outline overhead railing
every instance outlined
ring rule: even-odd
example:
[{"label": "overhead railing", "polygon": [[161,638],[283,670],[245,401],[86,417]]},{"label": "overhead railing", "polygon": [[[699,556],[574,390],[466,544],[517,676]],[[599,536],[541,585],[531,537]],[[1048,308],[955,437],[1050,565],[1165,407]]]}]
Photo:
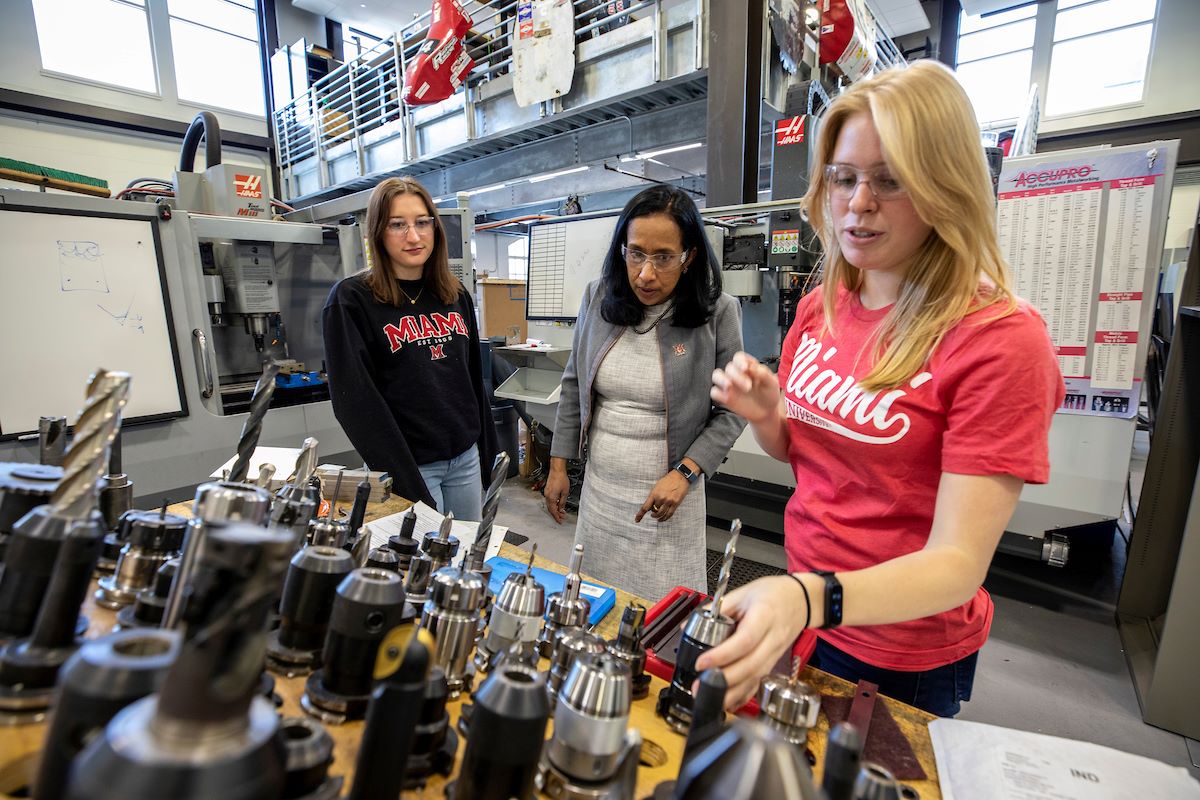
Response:
[{"label": "overhead railing", "polygon": [[[705,96],[708,0],[647,0],[619,3],[602,0],[572,0],[575,43],[575,81],[569,94],[529,106],[519,106],[513,92],[513,41],[518,23],[518,0],[508,0],[472,9],[472,25],[463,42],[474,63],[462,89],[439,103],[411,107],[402,102],[404,73],[425,41],[431,14],[422,14],[395,34],[317,79],[308,91],[277,110],[272,118],[285,199],[319,201],[341,193],[369,188],[371,177],[403,170],[421,174],[602,122],[628,118],[631,105],[656,108]],[[899,48],[878,30],[876,69],[905,62]]]},{"label": "overhead railing", "polygon": [[[477,138],[485,129],[490,135],[504,130],[505,116],[512,117],[513,128],[519,127],[523,116],[506,108],[499,114],[483,115],[478,107],[511,87],[512,42],[517,20],[518,0],[511,0],[473,10],[472,26],[465,38],[466,51],[476,64],[468,75],[465,88],[438,104],[410,108],[401,101],[405,68],[415,59],[428,31],[430,13],[426,12],[388,39],[354,57],[314,82],[308,91],[275,111],[272,120],[285,187],[284,196],[290,199],[334,186],[350,179],[381,170],[384,160],[392,169]],[[652,50],[656,72],[660,70],[665,42],[665,16],[671,16],[670,27],[690,26],[707,12],[707,0],[649,0],[624,4],[590,0],[573,0],[577,57],[582,44],[645,19],[646,45]],[[691,46],[696,52],[692,69],[703,69],[703,38],[697,35]],[[538,120],[559,110],[548,104],[523,117]],[[438,122],[451,117],[460,118],[455,131],[438,131]],[[498,79],[506,83],[503,88],[489,89]]]}]

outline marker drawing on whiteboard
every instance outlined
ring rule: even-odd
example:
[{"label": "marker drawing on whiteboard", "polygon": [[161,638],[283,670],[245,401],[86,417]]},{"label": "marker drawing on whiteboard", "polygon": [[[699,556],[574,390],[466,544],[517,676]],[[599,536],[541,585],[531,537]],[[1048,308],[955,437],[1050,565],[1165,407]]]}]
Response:
[{"label": "marker drawing on whiteboard", "polygon": [[97,303],[98,308],[110,315],[119,326],[133,330],[140,333],[145,333],[143,315],[132,311],[133,301],[132,296],[129,304],[123,312],[114,312]]},{"label": "marker drawing on whiteboard", "polygon": [[105,274],[101,248],[96,242],[83,240],[56,240],[60,272],[60,284],[62,292],[79,291],[88,291],[106,293],[110,291]]}]

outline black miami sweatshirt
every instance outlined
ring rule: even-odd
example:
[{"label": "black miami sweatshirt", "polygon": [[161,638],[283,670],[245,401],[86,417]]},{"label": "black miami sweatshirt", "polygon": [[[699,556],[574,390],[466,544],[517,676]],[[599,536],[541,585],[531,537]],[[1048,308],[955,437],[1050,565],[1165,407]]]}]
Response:
[{"label": "black miami sweatshirt", "polygon": [[327,372],[334,414],[347,436],[371,469],[386,471],[392,476],[392,492],[404,498],[435,505],[417,466],[453,458],[475,444],[479,449],[482,481],[487,485],[498,442],[484,386],[473,299],[462,289],[454,303],[447,305],[418,281],[400,281],[400,286],[414,302],[403,300],[400,308],[377,302],[361,274],[341,280],[331,290],[322,313]]}]

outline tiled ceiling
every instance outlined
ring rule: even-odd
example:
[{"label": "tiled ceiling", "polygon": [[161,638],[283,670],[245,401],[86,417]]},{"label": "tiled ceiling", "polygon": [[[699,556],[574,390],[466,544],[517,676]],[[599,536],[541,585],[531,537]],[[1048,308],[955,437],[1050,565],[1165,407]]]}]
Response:
[{"label": "tiled ceiling", "polygon": [[886,33],[893,39],[928,29],[931,25],[919,0],[867,0],[867,4]]},{"label": "tiled ceiling", "polygon": [[[377,34],[390,34],[412,20],[414,16],[429,12],[433,0],[292,0],[292,5],[302,10]],[[930,24],[919,0],[866,0],[886,34],[894,38],[928,29]],[[469,13],[481,6],[475,2],[463,3]],[[977,2],[993,2],[996,0],[973,0]]]},{"label": "tiled ceiling", "polygon": [[[292,5],[304,11],[340,22],[346,26],[352,26],[373,34],[389,36],[417,16],[429,12],[432,6],[432,0],[292,0]],[[479,4],[468,2],[468,11]]]}]

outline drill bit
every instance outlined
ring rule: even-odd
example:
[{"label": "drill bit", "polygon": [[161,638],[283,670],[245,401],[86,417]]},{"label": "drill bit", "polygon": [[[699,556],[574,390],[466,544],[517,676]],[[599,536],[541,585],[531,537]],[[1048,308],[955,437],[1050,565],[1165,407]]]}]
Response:
[{"label": "drill bit", "polygon": [[333,493],[330,499],[330,506],[327,521],[331,522],[335,521],[337,504],[344,470],[339,470],[335,484]]},{"label": "drill bit", "polygon": [[496,457],[491,476],[491,481],[483,499],[481,519],[477,535],[471,549],[470,569],[477,570],[482,567],[486,553],[492,534],[494,522],[498,509],[500,490],[506,476],[510,459],[507,452],[502,452]]},{"label": "drill bit", "polygon": [[269,489],[271,480],[276,471],[275,465],[270,463],[265,463],[260,465],[258,478],[255,482],[260,488]]},{"label": "drill bit", "polygon": [[357,536],[364,523],[365,515],[371,492],[370,475],[367,463],[363,463],[363,478],[357,485],[348,524],[349,535],[352,539]]},{"label": "drill bit", "polygon": [[525,575],[526,579],[532,577],[532,570],[537,548],[537,543],[533,542],[531,547]]},{"label": "drill bit", "polygon": [[276,378],[280,369],[278,363],[269,361],[264,364],[263,371],[255,386],[251,400],[249,414],[243,426],[237,446],[237,456],[229,475],[229,481],[244,482],[247,478],[250,461],[261,434],[263,420],[269,407],[276,385]]},{"label": "drill bit", "polygon": [[581,586],[580,570],[583,558],[584,548],[583,544],[575,544],[569,567],[569,571],[565,577],[562,599],[566,601],[574,601],[578,599]]},{"label": "drill bit", "polygon": [[291,482],[293,485],[302,489],[306,486],[314,473],[317,465],[317,452],[318,440],[313,437],[307,437],[304,441],[300,452],[296,460],[294,476]]},{"label": "drill bit", "polygon": [[733,519],[730,528],[730,538],[726,546],[722,559],[716,592],[714,593],[712,605],[712,616],[719,617],[721,604],[727,589],[735,553],[737,540],[741,530],[741,519]]},{"label": "drill bit", "polygon": [[39,439],[40,463],[44,465],[61,466],[65,452],[67,441],[67,418],[59,416],[42,416],[39,420]]},{"label": "drill bit", "polygon": [[50,500],[51,513],[57,516],[79,520],[86,520],[98,504],[98,482],[106,475],[109,450],[119,428],[122,410],[128,399],[130,374],[122,372],[110,372],[100,369],[91,377],[87,390],[85,403],[75,426],[75,435],[63,458],[63,476]]},{"label": "drill bit", "polygon": [[447,513],[440,524],[438,533],[436,538],[441,542],[449,542],[452,527],[454,519],[453,511]]}]

